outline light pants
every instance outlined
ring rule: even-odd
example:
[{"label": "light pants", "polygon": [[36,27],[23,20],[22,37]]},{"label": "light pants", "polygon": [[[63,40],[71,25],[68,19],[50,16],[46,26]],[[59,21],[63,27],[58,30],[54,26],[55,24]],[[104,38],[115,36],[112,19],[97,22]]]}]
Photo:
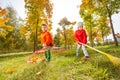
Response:
[{"label": "light pants", "polygon": [[80,48],[82,47],[83,52],[85,56],[89,56],[89,55],[84,45],[78,45],[80,44],[77,45],[76,56],[79,56],[80,52]]}]

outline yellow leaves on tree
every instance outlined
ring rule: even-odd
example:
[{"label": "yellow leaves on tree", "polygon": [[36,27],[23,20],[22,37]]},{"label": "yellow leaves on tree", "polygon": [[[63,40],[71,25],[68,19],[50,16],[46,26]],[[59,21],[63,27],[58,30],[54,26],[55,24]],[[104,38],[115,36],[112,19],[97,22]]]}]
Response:
[{"label": "yellow leaves on tree", "polygon": [[0,6],[0,17],[6,15],[7,13],[6,9],[2,9]]},{"label": "yellow leaves on tree", "polygon": [[90,3],[89,2],[89,0],[82,0],[82,4],[80,5],[80,9],[85,9],[86,8],[86,4]]},{"label": "yellow leaves on tree", "polygon": [[8,32],[13,31],[13,27],[9,25],[6,25],[6,22],[8,22],[9,18],[6,17],[7,12],[6,9],[2,9],[0,6],[0,37],[1,37],[5,38],[8,33]]},{"label": "yellow leaves on tree", "polygon": [[20,36],[24,38],[24,37],[28,37],[26,36],[27,32],[26,28],[23,26],[21,26],[20,29]]},{"label": "yellow leaves on tree", "polygon": [[82,0],[83,3],[88,3],[90,1],[88,0]]},{"label": "yellow leaves on tree", "polygon": [[5,26],[5,22],[6,22],[10,19],[8,18],[3,18],[5,19],[1,18],[0,19],[0,26]]},{"label": "yellow leaves on tree", "polygon": [[20,32],[26,33],[26,30],[24,26],[21,26],[20,28]]}]

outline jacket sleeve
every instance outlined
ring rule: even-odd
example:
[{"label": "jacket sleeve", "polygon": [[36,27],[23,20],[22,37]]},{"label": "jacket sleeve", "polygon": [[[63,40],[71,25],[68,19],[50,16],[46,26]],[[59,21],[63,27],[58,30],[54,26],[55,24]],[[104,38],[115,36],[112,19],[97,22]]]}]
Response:
[{"label": "jacket sleeve", "polygon": [[77,32],[75,32],[74,37],[76,41],[79,41],[77,37]]},{"label": "jacket sleeve", "polygon": [[87,35],[85,30],[84,29],[83,36],[83,43],[86,44],[87,42]]},{"label": "jacket sleeve", "polygon": [[53,41],[52,37],[50,33],[47,33],[46,38],[46,44],[48,45],[53,44]]}]

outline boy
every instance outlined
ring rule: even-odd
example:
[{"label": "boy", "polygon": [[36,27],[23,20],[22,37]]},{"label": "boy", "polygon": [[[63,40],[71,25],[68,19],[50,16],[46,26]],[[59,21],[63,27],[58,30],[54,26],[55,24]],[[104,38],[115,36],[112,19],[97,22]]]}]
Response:
[{"label": "boy", "polygon": [[45,57],[47,61],[50,61],[51,54],[50,53],[50,47],[52,47],[54,43],[51,35],[49,31],[48,33],[48,26],[46,24],[42,24],[42,32],[40,36],[41,43],[42,43],[44,48],[46,48],[45,51]]},{"label": "boy", "polygon": [[83,22],[78,22],[77,26],[77,30],[75,32],[75,40],[77,41],[77,45],[76,56],[78,56],[80,52],[80,47],[82,47],[83,52],[85,56],[81,59],[85,60],[89,59],[89,55],[84,45],[82,45],[87,43],[87,37],[86,32],[83,28]]}]

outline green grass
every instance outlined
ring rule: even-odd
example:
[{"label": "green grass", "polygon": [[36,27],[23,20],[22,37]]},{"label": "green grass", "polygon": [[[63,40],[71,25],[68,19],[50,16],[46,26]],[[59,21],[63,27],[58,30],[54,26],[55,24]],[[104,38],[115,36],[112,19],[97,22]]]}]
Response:
[{"label": "green grass", "polygon": [[[120,78],[120,73],[119,75],[120,69],[120,68],[113,65],[106,56],[92,50],[87,48],[88,51],[91,57],[89,61],[81,61],[80,59],[83,55],[82,50],[80,56],[78,57],[75,56],[75,49],[62,51],[52,53],[51,61],[50,62],[32,63],[27,63],[26,60],[27,58],[30,54],[30,52],[22,53],[0,54],[0,80],[119,80]],[[103,46],[95,47],[98,49],[103,51],[107,53],[115,56],[120,57],[120,47],[115,47],[112,45],[106,45],[108,46]],[[12,68],[14,71],[10,73],[5,73],[6,70]],[[41,73],[38,75],[35,74],[39,72]]]}]

